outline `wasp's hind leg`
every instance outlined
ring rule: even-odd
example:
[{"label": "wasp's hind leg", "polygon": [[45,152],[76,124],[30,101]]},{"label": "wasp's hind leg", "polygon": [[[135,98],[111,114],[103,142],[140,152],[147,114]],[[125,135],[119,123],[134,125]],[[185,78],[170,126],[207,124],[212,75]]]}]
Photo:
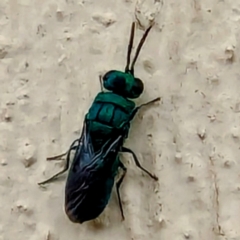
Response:
[{"label": "wasp's hind leg", "polygon": [[121,199],[120,192],[119,190],[125,176],[127,171],[127,169],[121,161],[119,159],[119,167],[122,168],[123,172],[123,173],[120,179],[117,181],[116,186],[118,200],[121,213],[122,218],[122,222],[125,218],[124,216],[123,209]]},{"label": "wasp's hind leg", "polygon": [[79,142],[79,139],[77,139],[71,144],[70,148],[71,149],[66,152],[59,155],[53,156],[54,157],[49,157],[48,156],[47,161],[58,160],[63,160],[62,157],[68,154],[69,151],[74,150],[77,148],[72,146],[74,146],[76,142]]},{"label": "wasp's hind leg", "polygon": [[67,171],[69,167],[70,157],[71,152],[72,150],[76,150],[79,146],[79,144],[76,146],[74,146],[77,141],[79,143],[80,140],[78,139],[76,139],[71,145],[69,150],[65,153],[55,156],[47,158],[48,161],[55,160],[61,160],[61,158],[66,155],[67,155],[66,163],[63,170],[56,174],[50,178],[42,182],[38,183],[38,185],[43,185],[50,182],[54,181],[57,177]]},{"label": "wasp's hind leg", "polygon": [[62,154],[51,157],[49,157],[48,156],[47,161],[58,160],[62,160],[62,157],[68,154],[68,151]]},{"label": "wasp's hind leg", "polygon": [[62,154],[51,158],[51,160],[56,160],[57,158],[57,157],[61,156],[61,157],[67,154],[68,154],[67,156],[66,163],[63,170],[56,174],[50,178],[42,182],[38,183],[38,185],[43,185],[50,182],[54,181],[58,176],[64,173],[68,170],[70,163],[69,165],[70,159],[70,154],[72,150],[76,150],[78,146],[73,146],[73,148],[72,146],[66,154]]},{"label": "wasp's hind leg", "polygon": [[123,147],[122,146],[121,152],[125,153],[129,153],[132,154],[134,160],[136,165],[137,165],[138,169],[139,168],[147,174],[152,178],[157,181],[158,180],[157,176],[156,176],[153,174],[149,172],[149,171],[142,167],[138,159],[137,158],[136,154],[130,149]]}]

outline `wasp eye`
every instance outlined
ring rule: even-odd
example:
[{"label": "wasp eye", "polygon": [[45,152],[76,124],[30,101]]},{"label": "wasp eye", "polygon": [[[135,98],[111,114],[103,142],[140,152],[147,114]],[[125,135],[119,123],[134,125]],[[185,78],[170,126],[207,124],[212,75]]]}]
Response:
[{"label": "wasp eye", "polygon": [[138,78],[133,79],[135,80],[131,90],[132,94],[134,97],[134,98],[138,98],[142,93],[144,89],[144,85],[142,81]]},{"label": "wasp eye", "polygon": [[109,77],[113,74],[114,74],[114,72],[116,71],[112,70],[110,71],[109,71],[106,73],[104,75],[102,79],[104,80],[102,81],[107,81]]},{"label": "wasp eye", "polygon": [[111,91],[120,95],[123,95],[125,91],[126,86],[125,73],[119,72],[121,71],[112,70],[108,72],[103,76],[103,85],[107,90]]}]

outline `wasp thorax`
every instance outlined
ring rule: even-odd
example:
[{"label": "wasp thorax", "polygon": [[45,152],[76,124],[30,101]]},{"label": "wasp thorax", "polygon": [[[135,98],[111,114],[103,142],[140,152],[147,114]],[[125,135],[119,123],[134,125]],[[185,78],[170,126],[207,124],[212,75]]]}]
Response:
[{"label": "wasp thorax", "polygon": [[142,93],[144,89],[144,85],[142,81],[138,78],[135,78],[131,73],[127,73],[115,70],[112,70],[108,72],[103,76],[103,86],[108,90],[127,98],[138,98]]}]

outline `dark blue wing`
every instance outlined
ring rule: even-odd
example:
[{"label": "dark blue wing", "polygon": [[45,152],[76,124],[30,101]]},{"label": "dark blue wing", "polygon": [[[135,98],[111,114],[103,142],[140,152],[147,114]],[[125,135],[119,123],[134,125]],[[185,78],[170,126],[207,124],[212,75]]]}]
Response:
[{"label": "dark blue wing", "polygon": [[95,218],[103,211],[109,199],[114,181],[114,172],[112,172],[113,166],[116,160],[122,137],[118,136],[106,142],[99,152],[95,153],[92,145],[92,141],[88,129],[88,124],[85,120],[83,128],[82,134],[75,153],[72,165],[69,172],[65,190],[65,209],[67,214],[71,221],[76,222],[81,222]]}]

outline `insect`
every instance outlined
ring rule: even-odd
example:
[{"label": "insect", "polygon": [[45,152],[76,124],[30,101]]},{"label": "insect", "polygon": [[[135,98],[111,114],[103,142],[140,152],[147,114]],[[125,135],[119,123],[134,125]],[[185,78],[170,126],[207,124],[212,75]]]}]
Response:
[{"label": "insect", "polygon": [[[130,123],[140,108],[147,106],[160,100],[160,97],[138,106],[130,99],[138,98],[144,90],[144,86],[142,81],[134,76],[134,66],[143,45],[152,26],[152,25],[145,31],[137,47],[136,52],[130,67],[130,60],[133,44],[135,29],[134,21],[132,24],[127,54],[127,63],[124,71],[112,70],[106,73],[103,77],[99,76],[101,86],[101,90],[95,98],[88,112],[85,116],[81,136],[73,142],[67,152],[57,156],[46,159],[49,160],[56,160],[66,155],[66,164],[63,170],[47,180],[37,183],[40,185],[48,183],[54,180],[60,175],[68,170],[70,167],[65,188],[65,212],[71,221],[77,223],[82,223],[96,218],[102,213],[109,201],[113,187],[115,178],[120,167],[123,171],[122,175],[116,183],[116,188],[122,220],[125,219],[119,190],[127,171],[127,169],[120,160],[119,153],[128,153],[132,154],[135,164],[143,171],[155,180],[159,180],[156,176],[141,166],[135,153],[130,149],[123,146],[128,134],[130,127]],[[71,166],[70,165],[70,156],[72,151],[76,151],[75,152]]]}]

